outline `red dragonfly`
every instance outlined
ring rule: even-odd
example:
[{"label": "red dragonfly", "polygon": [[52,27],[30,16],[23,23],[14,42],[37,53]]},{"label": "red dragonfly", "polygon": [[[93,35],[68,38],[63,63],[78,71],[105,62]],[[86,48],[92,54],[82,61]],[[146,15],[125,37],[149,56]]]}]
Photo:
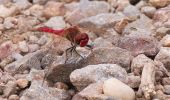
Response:
[{"label": "red dragonfly", "polygon": [[64,37],[70,41],[72,46],[73,47],[71,47],[67,49],[66,50],[66,58],[65,63],[66,63],[68,59],[67,55],[68,51],[71,51],[71,56],[73,52],[74,52],[79,55],[82,59],[84,59],[76,50],[76,48],[77,46],[84,47],[86,46],[92,49],[92,46],[90,45],[88,45],[89,37],[86,33],[81,33],[78,27],[77,26],[73,26],[65,29],[57,30],[53,29],[49,27],[43,26],[45,27],[40,27],[36,29],[36,31],[45,32],[51,33],[59,36]]}]

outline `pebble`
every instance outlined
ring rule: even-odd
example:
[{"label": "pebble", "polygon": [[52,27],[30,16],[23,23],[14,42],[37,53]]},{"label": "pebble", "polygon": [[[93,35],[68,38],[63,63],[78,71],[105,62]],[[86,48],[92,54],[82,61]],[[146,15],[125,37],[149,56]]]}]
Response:
[{"label": "pebble", "polygon": [[130,5],[126,7],[125,8],[123,12],[126,16],[132,20],[135,20],[139,17],[140,13],[140,12],[137,7]]},{"label": "pebble", "polygon": [[19,100],[20,98],[18,95],[14,94],[12,95],[10,95],[8,99],[9,100]]},{"label": "pebble", "polygon": [[4,18],[15,15],[19,12],[18,8],[15,6],[11,6],[13,7],[8,8],[3,5],[0,5],[0,17]]},{"label": "pebble", "polygon": [[151,18],[153,17],[155,12],[156,12],[156,8],[151,6],[145,6],[141,8],[141,12],[145,14],[147,16]]},{"label": "pebble", "polygon": [[43,16],[47,18],[53,17],[56,16],[61,16],[65,15],[66,11],[66,9],[64,5],[64,3],[60,2],[59,2],[50,1],[46,3],[45,8],[43,11]]},{"label": "pebble", "polygon": [[16,83],[12,81],[8,81],[8,83],[7,83],[5,88],[4,91],[4,97],[9,97],[10,95],[15,93],[16,91],[17,84]]},{"label": "pebble", "polygon": [[155,7],[159,7],[157,8],[164,7],[170,3],[169,0],[149,0],[149,2]]},{"label": "pebble", "polygon": [[22,41],[18,43],[19,48],[21,51],[22,52],[28,52],[29,50],[28,45],[26,41]]},{"label": "pebble", "polygon": [[26,88],[28,85],[29,81],[26,79],[18,79],[16,82],[17,85],[22,89]]},{"label": "pebble", "polygon": [[40,45],[43,45],[48,42],[49,38],[45,35],[41,36],[37,43]]},{"label": "pebble", "polygon": [[33,35],[30,35],[29,38],[29,42],[32,43],[37,43],[39,39],[37,39],[39,38]]},{"label": "pebble", "polygon": [[30,54],[32,52],[34,52],[40,49],[40,46],[37,44],[29,44],[28,46]]},{"label": "pebble", "polygon": [[170,59],[169,61],[170,57],[170,48],[168,47],[161,47],[161,48],[158,54],[156,55],[155,60],[158,61],[162,62],[164,65],[166,69],[167,67],[167,70],[170,70],[170,66],[169,68],[170,64]]},{"label": "pebble", "polygon": [[57,16],[55,17],[51,17],[45,24],[45,26],[52,27],[50,28],[57,29],[62,29],[66,27],[66,24],[63,17],[61,16]]},{"label": "pebble", "polygon": [[125,100],[135,100],[135,93],[133,89],[132,89],[127,85],[115,78],[111,78],[109,79],[105,81],[104,80],[103,90],[104,94],[110,96],[114,97],[118,99]]},{"label": "pebble", "polygon": [[8,17],[6,18],[5,19],[3,25],[5,29],[17,28],[16,27],[17,23],[17,19],[13,17]]},{"label": "pebble", "polygon": [[168,34],[162,38],[161,42],[162,46],[166,47],[170,47],[170,35]]},{"label": "pebble", "polygon": [[170,85],[165,85],[164,88],[164,93],[167,93],[165,94],[170,95]]}]

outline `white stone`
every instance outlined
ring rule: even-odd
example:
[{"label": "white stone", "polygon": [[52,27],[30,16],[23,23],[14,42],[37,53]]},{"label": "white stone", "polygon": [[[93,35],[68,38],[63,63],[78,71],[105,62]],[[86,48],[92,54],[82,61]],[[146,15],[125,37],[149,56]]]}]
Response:
[{"label": "white stone", "polygon": [[28,52],[29,48],[28,50],[28,46],[26,42],[27,41],[22,41],[18,43],[19,47],[19,49],[23,52]]},{"label": "white stone", "polygon": [[170,35],[167,35],[163,37],[161,41],[162,46],[166,47],[170,47]]},{"label": "white stone", "polygon": [[104,94],[109,96],[113,96],[115,98],[122,100],[135,100],[135,92],[127,85],[115,78],[111,78],[109,79],[104,82],[103,89]]},{"label": "white stone", "polygon": [[18,8],[15,6],[11,6],[13,7],[8,8],[3,5],[0,5],[0,17],[6,18],[7,17],[14,15],[19,12]]},{"label": "white stone", "polygon": [[45,24],[46,26],[56,29],[62,29],[66,27],[66,24],[62,16],[57,16],[55,17],[51,17]]}]

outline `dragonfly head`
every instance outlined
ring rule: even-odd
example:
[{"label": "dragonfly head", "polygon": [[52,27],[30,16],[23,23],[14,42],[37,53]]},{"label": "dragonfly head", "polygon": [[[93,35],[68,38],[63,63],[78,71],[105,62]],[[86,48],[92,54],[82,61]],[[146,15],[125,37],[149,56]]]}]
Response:
[{"label": "dragonfly head", "polygon": [[89,40],[89,38],[87,34],[85,33],[80,33],[82,34],[77,34],[75,38],[75,42],[81,47],[82,47],[86,46]]}]

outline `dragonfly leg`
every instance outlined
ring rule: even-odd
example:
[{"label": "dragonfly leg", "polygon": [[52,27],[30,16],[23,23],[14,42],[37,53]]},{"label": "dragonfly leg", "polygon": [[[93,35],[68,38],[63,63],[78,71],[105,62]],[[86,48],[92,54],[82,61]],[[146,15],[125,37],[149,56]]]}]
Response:
[{"label": "dragonfly leg", "polygon": [[[72,53],[72,51],[73,47],[69,47],[71,48],[66,49],[66,56],[65,65],[67,63],[68,57],[67,58],[69,50],[71,50]],[[71,54],[71,55],[72,55],[73,54]]]},{"label": "dragonfly leg", "polygon": [[77,52],[76,47],[75,45],[74,48],[73,48],[75,53],[79,55],[83,60],[85,58]]}]

